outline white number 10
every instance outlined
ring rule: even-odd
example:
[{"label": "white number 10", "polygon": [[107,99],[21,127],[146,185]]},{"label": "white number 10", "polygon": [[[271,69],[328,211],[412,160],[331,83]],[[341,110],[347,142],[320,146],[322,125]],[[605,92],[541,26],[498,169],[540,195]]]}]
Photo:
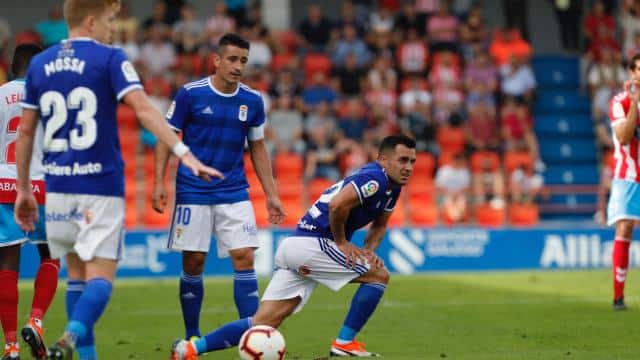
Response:
[{"label": "white number 10", "polygon": [[[70,145],[73,150],[84,150],[89,148],[95,143],[97,136],[97,124],[94,117],[97,111],[97,99],[95,93],[87,87],[77,87],[70,92],[66,100],[60,92],[54,91],[48,91],[43,94],[40,99],[40,107],[43,117],[51,116],[46,125],[44,136],[44,150],[48,152],[60,152],[67,151]],[[61,138],[54,138],[55,133],[64,126],[68,117],[68,113],[67,109],[79,109],[76,117],[76,121],[82,128],[82,135],[76,127],[69,132],[69,140]]]}]

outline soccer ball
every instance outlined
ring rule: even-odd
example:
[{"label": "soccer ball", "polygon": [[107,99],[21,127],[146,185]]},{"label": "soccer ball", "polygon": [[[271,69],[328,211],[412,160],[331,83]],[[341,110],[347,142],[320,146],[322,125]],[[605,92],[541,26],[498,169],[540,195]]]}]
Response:
[{"label": "soccer ball", "polygon": [[246,331],[241,338],[238,347],[240,358],[244,360],[284,360],[286,351],[285,341],[281,333],[276,329],[272,327],[264,325],[259,325],[251,328]]}]

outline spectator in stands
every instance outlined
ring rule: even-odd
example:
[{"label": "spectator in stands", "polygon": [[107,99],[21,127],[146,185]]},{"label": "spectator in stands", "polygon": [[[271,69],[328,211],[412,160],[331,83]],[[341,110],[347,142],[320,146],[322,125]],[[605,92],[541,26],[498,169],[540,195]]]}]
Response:
[{"label": "spectator in stands", "polygon": [[471,112],[471,107],[480,104],[488,108],[490,116],[495,116],[495,95],[498,85],[498,75],[497,70],[487,52],[483,50],[477,50],[473,60],[467,66],[464,73],[464,83],[467,94],[467,107]]},{"label": "spectator in stands", "polygon": [[175,52],[173,46],[169,41],[165,40],[165,36],[164,25],[155,25],[149,29],[149,40],[142,45],[140,60],[148,71],[151,76],[161,75],[165,75],[168,71],[176,62]]},{"label": "spectator in stands", "polygon": [[56,44],[60,41],[68,37],[68,29],[65,21],[63,17],[62,8],[59,6],[55,6],[50,9],[47,20],[44,20],[38,23],[34,27],[35,31],[40,35],[43,45],[46,47]]},{"label": "spectator in stands", "polygon": [[300,99],[299,99],[302,94],[302,88],[294,79],[293,74],[291,70],[287,68],[283,68],[277,75],[275,81],[273,81],[269,90],[269,95],[274,98],[277,98],[283,96],[289,96],[293,98],[296,105],[300,105]]},{"label": "spectator in stands", "polygon": [[408,87],[401,93],[400,100],[400,115],[407,115],[419,111],[418,107],[424,107],[430,110],[427,111],[430,112],[432,101],[432,97],[430,93],[427,89],[427,87],[423,80],[418,76],[413,76],[408,79]]},{"label": "spectator in stands", "polygon": [[416,138],[416,151],[427,151],[435,155],[439,153],[436,136],[437,125],[432,115],[432,96],[426,89],[424,83],[421,78],[417,76],[410,78],[409,87],[400,95],[400,115],[399,124],[402,134]]},{"label": "spectator in stands", "polygon": [[346,112],[343,117],[342,115],[337,123],[343,137],[357,141],[361,141],[363,137],[368,124],[368,120],[364,115],[363,106],[359,98],[352,98],[352,99],[347,100]]},{"label": "spectator in stands", "polygon": [[610,99],[614,94],[611,90],[620,89],[627,76],[626,72],[621,63],[619,53],[614,49],[604,47],[600,49],[600,60],[591,66],[588,76],[588,82],[590,91],[593,98],[606,98]]},{"label": "spectator in stands", "polygon": [[468,126],[465,127],[466,135],[466,143],[471,150],[476,151],[497,151],[501,150],[501,142],[499,129],[494,112],[496,111],[482,103],[479,103],[468,107],[469,118],[468,119]]},{"label": "spectator in stands", "polygon": [[628,1],[619,1],[619,9],[618,22],[620,25],[622,31],[623,39],[622,54],[629,54],[630,49],[634,47],[634,34],[640,32],[640,0],[632,0]]},{"label": "spectator in stands", "polygon": [[270,142],[274,152],[283,153],[287,153],[293,151],[302,155],[305,146],[302,140],[303,130],[303,121],[301,113],[294,108],[293,100],[291,96],[284,95],[277,98],[277,106],[269,113],[269,127],[267,127],[267,138]]},{"label": "spectator in stands", "polygon": [[241,26],[246,25],[247,0],[225,0],[225,4],[227,9],[227,14],[233,18],[235,23]]},{"label": "spectator in stands", "polygon": [[539,150],[537,140],[532,129],[532,125],[533,121],[530,115],[527,107],[522,101],[518,102],[516,98],[510,97],[506,97],[501,111],[502,137],[506,151],[526,151],[530,153],[534,159],[539,160]]},{"label": "spectator in stands", "polygon": [[415,0],[415,5],[416,11],[420,17],[427,19],[431,16],[437,12],[440,0]]},{"label": "spectator in stands", "polygon": [[234,32],[236,29],[236,22],[233,17],[229,16],[227,13],[227,5],[221,0],[219,0],[214,7],[214,12],[212,16],[208,18],[205,24],[205,36],[208,41],[208,44],[211,49],[215,49],[219,40],[225,33]]},{"label": "spectator in stands", "polygon": [[595,47],[597,48],[601,42],[615,37],[615,21],[613,17],[605,12],[604,3],[600,0],[596,0],[593,4],[583,23],[583,34],[587,41],[587,50]]},{"label": "spectator in stands", "polygon": [[323,15],[320,6],[315,4],[311,4],[308,9],[308,15],[301,23],[299,27],[299,32],[302,37],[303,43],[303,48],[308,51],[313,51],[324,52],[326,47],[329,43],[330,39],[330,35],[331,23],[329,19]]},{"label": "spectator in stands", "polygon": [[397,47],[397,61],[398,67],[403,74],[413,74],[420,75],[425,73],[428,65],[429,57],[429,51],[423,40],[419,38],[418,30],[413,27],[409,27],[406,31],[406,39]]},{"label": "spectator in stands", "polygon": [[499,166],[495,166],[486,158],[481,164],[479,169],[475,169],[472,177],[473,185],[473,190],[476,205],[482,205],[488,203],[492,207],[496,209],[503,209],[505,205],[504,195],[505,197],[505,182],[503,174]]},{"label": "spectator in stands", "polygon": [[418,38],[422,38],[425,33],[426,25],[423,17],[418,14],[414,2],[406,1],[402,7],[402,11],[398,14],[395,20],[395,29],[399,32],[396,36],[396,38],[407,38],[410,29],[415,29],[417,34]]},{"label": "spectator in stands", "polygon": [[[159,78],[151,79],[145,82],[145,90],[148,95],[150,103],[162,114],[166,114],[170,105],[169,95],[170,87],[169,83],[163,77],[157,77]],[[149,131],[143,127],[140,133],[141,144],[151,150],[155,147],[157,140],[155,136]]]},{"label": "spectator in stands", "polygon": [[447,223],[459,223],[465,221],[468,213],[468,197],[471,187],[471,175],[466,162],[466,159],[463,153],[456,153],[453,157],[451,163],[439,167],[436,173],[435,183],[438,196],[441,202],[442,210],[444,218]]},{"label": "spectator in stands", "polygon": [[193,54],[198,52],[200,46],[204,40],[203,36],[204,32],[204,24],[196,17],[195,8],[190,4],[185,4],[180,11],[180,18],[173,26],[173,39],[176,51],[180,54],[184,53]]},{"label": "spectator in stands", "polygon": [[339,34],[347,26],[351,26],[355,28],[358,37],[363,37],[365,32],[366,22],[357,16],[355,7],[352,1],[348,0],[342,0],[341,3],[341,9],[339,18],[336,21],[332,29]]},{"label": "spectator in stands", "polygon": [[543,189],[544,179],[541,174],[535,172],[532,166],[521,166],[513,171],[510,177],[510,188],[512,201],[516,203],[533,203],[536,199]]},{"label": "spectator in stands", "polygon": [[315,129],[321,126],[330,134],[335,134],[337,127],[337,121],[335,117],[332,113],[330,104],[324,100],[318,104],[313,111],[309,113],[305,121],[305,126],[304,126],[306,134],[311,134]]},{"label": "spectator in stands", "polygon": [[450,13],[450,5],[448,0],[440,0],[439,2],[438,11],[427,20],[426,30],[428,36],[430,52],[433,53],[444,50],[456,52],[458,51],[458,28],[459,22],[457,18]]},{"label": "spectator in stands", "polygon": [[128,1],[123,1],[114,23],[113,42],[122,44],[130,42],[137,42],[139,34],[139,23],[138,19],[130,14],[130,7]]},{"label": "spectator in stands", "polygon": [[505,19],[505,23],[507,28],[516,29],[521,34],[524,39],[529,39],[528,26],[527,20],[528,14],[528,0],[503,0],[503,8]]},{"label": "spectator in stands", "polygon": [[333,89],[328,84],[325,74],[322,72],[317,72],[313,74],[311,84],[301,93],[305,108],[307,111],[312,109],[319,103],[323,101],[333,104],[336,99],[337,95]]},{"label": "spectator in stands", "polygon": [[392,58],[389,56],[379,56],[375,61],[371,69],[368,74],[368,82],[371,90],[388,89],[396,89],[397,85],[397,74],[392,65]]},{"label": "spectator in stands", "polygon": [[245,27],[243,33],[246,35],[244,36],[250,43],[250,48],[251,50],[247,64],[248,70],[265,69],[271,63],[273,55],[268,43],[266,34],[261,33],[261,26],[255,26],[253,27]]},{"label": "spectator in stands", "polygon": [[349,97],[356,96],[361,93],[362,86],[366,73],[366,72],[363,68],[358,66],[357,58],[355,54],[351,53],[346,56],[343,67],[334,67],[332,70],[332,79],[335,89],[338,89],[340,94]]},{"label": "spectator in stands", "polygon": [[513,97],[520,99],[527,104],[531,104],[534,96],[537,85],[533,71],[525,59],[516,55],[512,55],[509,62],[500,67],[501,87],[501,91],[503,95]]},{"label": "spectator in stands", "polygon": [[338,155],[335,148],[335,144],[331,136],[323,125],[319,125],[309,133],[309,140],[305,157],[305,166],[304,177],[305,183],[316,178],[325,178],[334,181],[338,181],[340,177],[340,173],[337,166]]},{"label": "spectator in stands", "polygon": [[372,32],[370,35],[373,36],[389,36],[394,28],[394,18],[391,13],[389,9],[383,7],[379,7],[371,13],[369,27]]},{"label": "spectator in stands", "polygon": [[584,7],[583,0],[565,0],[561,1],[553,1],[554,9],[560,28],[561,43],[564,49],[570,51],[578,51],[580,47],[579,45],[580,35],[580,21],[583,5]]},{"label": "spectator in stands", "polygon": [[640,53],[640,31],[639,31],[634,34],[634,39],[632,47],[630,47],[624,55],[624,62],[628,64],[635,54]]},{"label": "spectator in stands", "polygon": [[142,24],[142,29],[144,32],[144,39],[147,40],[149,39],[152,31],[152,29],[162,29],[164,38],[170,35],[170,31],[171,29],[167,20],[167,7],[166,3],[162,0],[156,0],[153,5],[152,10],[151,16],[145,19]]},{"label": "spectator in stands", "polygon": [[483,16],[482,7],[478,6],[474,6],[470,10],[466,20],[460,25],[460,40],[462,53],[465,59],[470,60],[473,56],[475,49],[482,49],[488,45],[488,39],[489,32]]},{"label": "spectator in stands", "polygon": [[337,67],[344,67],[346,59],[348,55],[355,55],[357,66],[361,68],[368,65],[371,60],[371,55],[364,41],[358,37],[357,30],[353,25],[347,24],[342,30],[341,37],[338,39],[333,48],[331,56],[333,65]]},{"label": "spectator in stands", "polygon": [[490,55],[498,66],[501,66],[508,63],[511,57],[514,56],[527,60],[532,56],[532,47],[523,39],[518,29],[510,29],[498,30],[495,31],[489,50]]}]

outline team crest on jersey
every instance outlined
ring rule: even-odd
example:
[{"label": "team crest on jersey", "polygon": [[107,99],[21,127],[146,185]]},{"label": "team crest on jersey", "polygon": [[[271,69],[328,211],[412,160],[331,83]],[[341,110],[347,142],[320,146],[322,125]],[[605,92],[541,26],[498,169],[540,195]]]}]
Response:
[{"label": "team crest on jersey", "polygon": [[245,105],[241,105],[239,108],[238,119],[241,121],[246,121],[247,119],[248,107]]},{"label": "team crest on jersey", "polygon": [[375,180],[371,180],[365,184],[360,188],[362,194],[365,198],[373,195],[377,192],[379,188],[379,184]]}]

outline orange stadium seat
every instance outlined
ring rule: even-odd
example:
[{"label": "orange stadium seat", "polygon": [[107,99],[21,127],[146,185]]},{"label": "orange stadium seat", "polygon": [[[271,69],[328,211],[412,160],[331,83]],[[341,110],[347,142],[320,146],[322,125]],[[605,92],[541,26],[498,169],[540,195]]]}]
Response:
[{"label": "orange stadium seat", "polygon": [[294,59],[294,55],[290,53],[286,52],[284,53],[276,54],[273,58],[270,66],[272,71],[276,73],[280,72],[283,68],[290,68]]},{"label": "orange stadium seat", "polygon": [[277,177],[295,177],[301,180],[304,166],[304,161],[301,155],[294,153],[278,153],[275,157],[274,161],[275,173]]},{"label": "orange stadium seat", "polygon": [[304,187],[302,182],[300,178],[284,177],[286,178],[277,178],[277,185],[279,194],[282,200],[285,201],[290,200],[301,201],[304,191]]},{"label": "orange stadium seat", "polygon": [[436,134],[437,141],[440,147],[441,152],[446,153],[457,153],[461,152],[465,150],[465,135],[464,130],[460,127],[453,127],[446,125],[439,127]]},{"label": "orange stadium seat", "polygon": [[406,209],[406,203],[401,196],[398,201],[388,222],[388,226],[392,228],[402,227],[406,225],[407,219],[406,214],[407,216]]},{"label": "orange stadium seat", "polygon": [[413,226],[418,226],[431,227],[437,225],[439,216],[438,208],[435,204],[431,203],[426,203],[417,198],[409,198],[409,208],[410,220]]},{"label": "orange stadium seat", "polygon": [[158,213],[151,208],[151,203],[145,204],[143,216],[143,221],[146,226],[151,228],[160,229],[164,229],[169,227],[170,223],[171,215],[172,211],[169,209],[165,209],[164,213]]},{"label": "orange stadium seat", "polygon": [[252,203],[256,220],[256,223],[259,228],[265,228],[271,226],[268,220],[269,216],[266,207],[266,203],[264,198],[256,200],[252,200]]},{"label": "orange stadium seat", "polygon": [[500,159],[498,154],[494,152],[488,151],[477,151],[472,154],[470,160],[472,172],[476,173],[481,172],[486,164],[489,164],[491,171],[497,170],[500,166]]},{"label": "orange stadium seat", "polygon": [[487,204],[482,204],[484,205],[479,205],[476,209],[476,220],[478,224],[483,227],[499,227],[504,225],[506,216],[505,215],[505,209],[497,209]]},{"label": "orange stadium seat", "polygon": [[334,183],[333,181],[325,178],[317,178],[310,181],[307,188],[309,193],[309,199],[312,201],[316,201],[324,191],[333,185]]},{"label": "orange stadium seat", "polygon": [[433,177],[436,164],[435,157],[431,153],[425,152],[418,152],[416,156],[416,162],[414,168],[412,177],[420,177],[425,176],[431,178]]},{"label": "orange stadium seat", "polygon": [[519,151],[519,152],[512,151],[505,153],[504,158],[504,164],[506,173],[509,174],[516,169],[521,166],[529,168],[529,167],[533,166],[533,159],[532,155],[528,152],[523,152]]},{"label": "orange stadium seat", "polygon": [[[405,77],[401,80],[400,84],[400,88],[401,92],[403,92],[407,90],[411,87],[412,79],[411,77]],[[424,90],[428,90],[429,89],[429,85],[426,79],[420,78],[418,81],[420,85],[420,88]]]},{"label": "orange stadium seat", "polygon": [[291,200],[284,200],[283,203],[284,208],[287,215],[281,225],[283,227],[291,228],[295,227],[300,219],[304,214],[307,210],[302,207],[301,200],[297,199],[293,199]]},{"label": "orange stadium seat", "polygon": [[136,208],[136,206],[132,206],[129,204],[127,204],[125,214],[125,224],[126,228],[132,228],[136,227],[140,225],[140,221],[138,212]]},{"label": "orange stadium seat", "polygon": [[330,73],[332,64],[330,59],[327,55],[318,53],[311,53],[306,55],[303,61],[303,66],[305,75],[309,80],[316,72],[321,72],[328,76]]},{"label": "orange stadium seat", "polygon": [[285,50],[288,52],[294,53],[297,49],[300,43],[299,38],[297,32],[290,30],[284,30],[278,32],[276,36],[280,44],[284,46]]},{"label": "orange stadium seat", "polygon": [[539,210],[536,204],[512,204],[509,208],[509,220],[513,226],[532,226],[538,223],[539,219]]}]

